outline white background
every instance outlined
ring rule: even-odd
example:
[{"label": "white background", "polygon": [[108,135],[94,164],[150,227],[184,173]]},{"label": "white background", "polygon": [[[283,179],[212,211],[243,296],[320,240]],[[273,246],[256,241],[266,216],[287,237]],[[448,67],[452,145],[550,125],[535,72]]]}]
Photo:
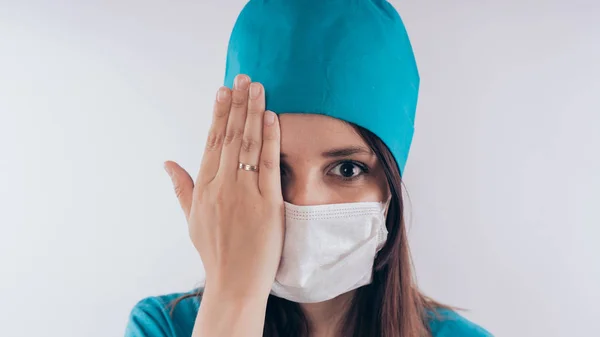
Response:
[{"label": "white background", "polygon": [[[4,1],[0,1],[0,334],[4,336],[122,336],[130,308],[145,296],[192,289],[201,278],[201,262],[188,240],[186,225],[161,162],[172,158],[194,173],[199,165],[215,91],[222,82],[227,41],[232,25],[245,1]],[[446,303],[470,309],[465,315],[500,336],[589,336],[597,333],[600,295],[600,79],[600,5],[591,1],[423,1],[407,0],[394,3],[403,17],[411,36],[423,80],[415,140],[405,179],[411,198],[411,240],[418,280],[426,293]]]}]

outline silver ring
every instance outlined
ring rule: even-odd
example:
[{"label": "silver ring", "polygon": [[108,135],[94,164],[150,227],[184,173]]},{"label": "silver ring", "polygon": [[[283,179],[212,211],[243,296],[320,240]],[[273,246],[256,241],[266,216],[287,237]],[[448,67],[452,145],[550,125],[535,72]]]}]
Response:
[{"label": "silver ring", "polygon": [[258,166],[254,165],[245,164],[239,161],[238,168],[243,170],[248,171],[258,172]]}]

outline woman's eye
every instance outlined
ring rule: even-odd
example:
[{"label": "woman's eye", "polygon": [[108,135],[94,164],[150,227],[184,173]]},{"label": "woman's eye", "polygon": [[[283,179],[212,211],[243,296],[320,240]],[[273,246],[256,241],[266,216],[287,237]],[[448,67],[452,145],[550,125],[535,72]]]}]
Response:
[{"label": "woman's eye", "polygon": [[283,177],[287,175],[287,166],[286,168],[285,164],[281,163],[280,166],[280,176]]},{"label": "woman's eye", "polygon": [[331,172],[335,175],[341,176],[345,179],[353,178],[365,172],[365,169],[357,164],[352,162],[344,162],[337,165],[333,168]]}]

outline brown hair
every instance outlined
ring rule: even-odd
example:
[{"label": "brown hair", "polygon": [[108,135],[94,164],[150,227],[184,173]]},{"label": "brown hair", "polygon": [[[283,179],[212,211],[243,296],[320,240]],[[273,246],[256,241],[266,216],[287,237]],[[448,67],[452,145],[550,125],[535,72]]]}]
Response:
[{"label": "brown hair", "polygon": [[[451,309],[424,296],[418,289],[414,280],[406,227],[405,225],[401,175],[393,156],[384,143],[374,134],[368,130],[358,126],[352,125],[376,155],[384,170],[392,196],[387,215],[386,225],[389,232],[387,242],[376,258],[374,265],[372,284],[357,289],[340,328],[341,335],[347,337],[431,337],[428,321],[437,316],[437,308]],[[299,304],[270,295],[267,304],[263,337],[308,337],[309,331],[308,322],[301,309]],[[195,294],[185,295],[174,302],[173,307],[183,299],[201,295],[201,289]]]}]

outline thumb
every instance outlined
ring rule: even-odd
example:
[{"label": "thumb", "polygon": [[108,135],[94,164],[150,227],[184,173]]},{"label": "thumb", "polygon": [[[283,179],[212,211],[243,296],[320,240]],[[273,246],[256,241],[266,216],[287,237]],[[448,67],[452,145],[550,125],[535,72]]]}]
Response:
[{"label": "thumb", "polygon": [[164,168],[171,178],[175,192],[181,207],[182,208],[187,219],[189,216],[192,204],[193,196],[194,183],[190,175],[182,168],[176,163],[172,161],[168,161],[164,163]]}]

